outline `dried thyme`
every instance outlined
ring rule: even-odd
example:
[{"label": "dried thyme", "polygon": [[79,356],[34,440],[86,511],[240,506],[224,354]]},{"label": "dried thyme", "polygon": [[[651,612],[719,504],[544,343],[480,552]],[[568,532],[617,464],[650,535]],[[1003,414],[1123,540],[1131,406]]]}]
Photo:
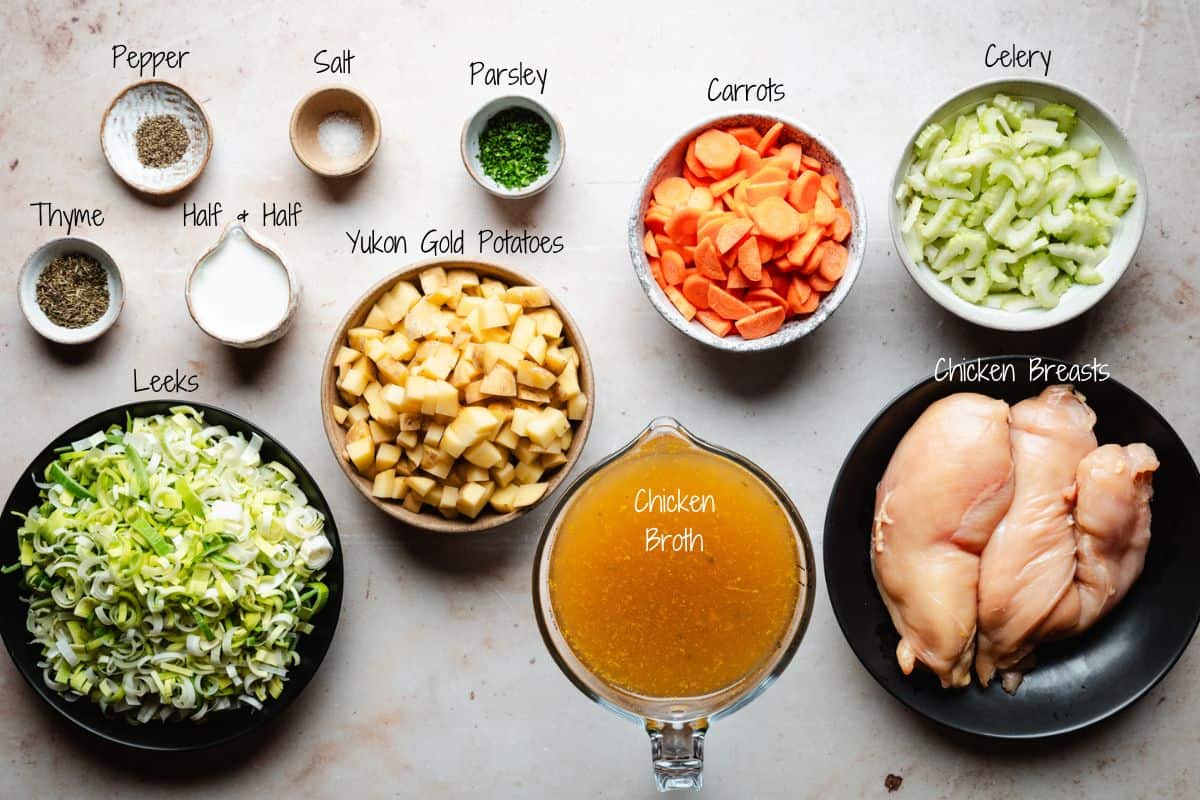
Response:
[{"label": "dried thyme", "polygon": [[76,329],[92,324],[103,316],[110,302],[106,271],[95,258],[79,253],[71,253],[57,256],[41,271],[36,284],[36,302],[52,323],[61,327]]},{"label": "dried thyme", "polygon": [[548,171],[547,153],[552,139],[549,124],[539,114],[524,108],[510,108],[497,113],[489,119],[479,139],[479,160],[485,174],[506,188],[515,189],[530,185]]},{"label": "dried thyme", "polygon": [[178,162],[187,150],[189,143],[187,131],[176,116],[168,114],[147,117],[138,126],[135,135],[138,160],[146,167],[155,168],[164,168]]}]

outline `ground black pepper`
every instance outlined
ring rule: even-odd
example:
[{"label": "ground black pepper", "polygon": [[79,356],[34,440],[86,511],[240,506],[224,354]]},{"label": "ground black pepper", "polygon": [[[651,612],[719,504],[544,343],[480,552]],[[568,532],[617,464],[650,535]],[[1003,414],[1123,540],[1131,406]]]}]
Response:
[{"label": "ground black pepper", "polygon": [[135,136],[138,160],[146,167],[155,168],[164,168],[179,161],[187,150],[189,143],[187,131],[176,116],[168,114],[147,117],[138,126]]},{"label": "ground black pepper", "polygon": [[41,271],[36,284],[36,302],[52,323],[65,328],[81,328],[91,324],[103,316],[110,303],[106,271],[95,258],[79,253],[70,253],[56,257]]}]

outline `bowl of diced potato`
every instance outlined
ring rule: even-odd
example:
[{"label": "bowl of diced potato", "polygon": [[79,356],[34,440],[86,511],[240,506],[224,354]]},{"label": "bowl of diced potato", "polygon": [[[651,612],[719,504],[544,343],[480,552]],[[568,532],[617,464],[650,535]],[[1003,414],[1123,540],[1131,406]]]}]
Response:
[{"label": "bowl of diced potato", "polygon": [[513,521],[549,496],[574,466],[585,444],[593,413],[594,381],[586,346],[575,322],[546,289],[513,269],[479,261],[438,259],[408,267],[381,280],[356,302],[339,326],[328,351],[322,378],[321,401],[324,428],[338,462],[355,487],[377,507],[404,523],[431,531],[449,533],[479,532]]}]

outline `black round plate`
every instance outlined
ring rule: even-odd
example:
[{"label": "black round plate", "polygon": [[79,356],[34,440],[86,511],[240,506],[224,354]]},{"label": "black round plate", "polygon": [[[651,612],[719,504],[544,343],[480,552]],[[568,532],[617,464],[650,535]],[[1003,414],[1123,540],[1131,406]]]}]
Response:
[{"label": "black round plate", "polygon": [[1100,443],[1145,442],[1154,448],[1162,465],[1154,476],[1152,537],[1142,576],[1115,610],[1082,636],[1036,648],[1037,665],[1026,677],[1015,696],[1006,694],[996,680],[987,690],[975,683],[962,690],[944,690],[930,671],[919,668],[906,677],[896,663],[895,648],[899,639],[878,592],[870,569],[869,548],[875,489],[901,437],[932,402],[955,392],[974,391],[1015,403],[1058,381],[1029,380],[1030,356],[1004,356],[983,361],[1014,365],[1016,380],[997,382],[927,379],[902,394],[867,426],[843,464],[832,494],[824,528],[824,566],[831,603],[847,641],[865,667],[885,689],[916,712],[945,726],[974,734],[1002,738],[1032,738],[1056,735],[1079,729],[1117,713],[1147,693],[1178,661],[1200,623],[1200,587],[1194,576],[1200,557],[1200,536],[1196,530],[1195,503],[1200,494],[1200,474],[1185,445],[1160,414],[1136,393],[1114,380],[1074,382],[1098,416],[1095,432]]},{"label": "black round plate", "polygon": [[[60,714],[79,727],[106,740],[132,748],[157,751],[184,751],[212,747],[250,732],[278,716],[300,693],[316,672],[332,641],[341,608],[343,579],[343,558],[331,510],[311,475],[293,455],[268,433],[229,411],[198,403],[185,404],[204,412],[206,422],[225,426],[228,430],[248,436],[256,432],[264,439],[261,451],[263,461],[277,461],[292,471],[311,505],[325,516],[325,533],[333,545],[334,554],[325,571],[330,593],[326,606],[313,619],[314,631],[299,640],[300,663],[289,670],[281,697],[264,703],[261,711],[244,708],[215,713],[200,722],[178,721],[131,725],[120,717],[104,715],[98,706],[86,700],[70,702],[45,685],[38,663],[41,648],[31,642],[26,629],[27,604],[21,598],[26,594],[19,572],[0,576],[0,631],[7,649],[21,674],[35,691]],[[137,418],[163,413],[182,403],[175,401],[146,401],[117,406],[83,420],[49,443],[26,469],[11,492],[0,521],[0,564],[12,564],[19,558],[16,531],[20,524],[13,512],[25,513],[40,502],[32,476],[41,478],[47,465],[57,457],[53,450],[115,424],[124,426],[127,413]]]}]

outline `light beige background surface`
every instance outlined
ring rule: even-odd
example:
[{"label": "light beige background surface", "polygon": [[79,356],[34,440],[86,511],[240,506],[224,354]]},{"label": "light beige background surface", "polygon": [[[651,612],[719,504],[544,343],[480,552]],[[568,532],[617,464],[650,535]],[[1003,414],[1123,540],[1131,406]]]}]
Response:
[{"label": "light beige background surface", "polygon": [[[741,451],[775,474],[805,515],[819,550],[825,506],[837,469],[860,429],[891,397],[932,370],[937,356],[1033,351],[1103,361],[1165,414],[1195,453],[1200,450],[1197,191],[1200,119],[1200,3],[1073,3],[1059,15],[1048,4],[800,3],[588,3],[585,10],[492,2],[116,3],[5,1],[0,57],[0,239],[7,254],[0,265],[0,396],[4,492],[45,442],[84,416],[134,397],[132,376],[181,370],[200,375],[201,389],[189,397],[243,413],[282,439],[309,466],[330,499],[346,547],[347,593],[338,634],[323,670],[280,724],[234,750],[184,759],[119,756],[74,733],[48,713],[5,658],[0,664],[0,796],[7,797],[651,797],[646,735],[587,702],[554,667],[535,628],[529,590],[532,551],[546,511],[486,538],[443,540],[402,530],[361,500],[338,470],[320,428],[317,374],[332,326],[362,289],[410,259],[427,228],[466,228],[468,248],[479,227],[526,228],[567,237],[565,254],[505,259],[543,280],[570,308],[588,336],[601,389],[586,464],[628,440],[652,415],[674,414],[698,433]],[[1124,124],[1150,175],[1151,218],[1137,261],[1105,302],[1085,319],[1047,335],[1007,336],[974,329],[941,311],[914,287],[894,254],[886,223],[887,188],[902,145],[927,111],[968,82],[1029,71],[984,69],[984,50],[992,42],[1053,49],[1051,77],[1092,95]],[[770,108],[808,123],[837,145],[852,169],[871,218],[869,255],[854,293],[828,325],[790,351],[752,361],[721,358],[672,332],[643,298],[625,252],[624,224],[637,182],[658,148],[689,122],[718,110],[704,98],[711,79],[784,82],[788,98]],[[987,744],[947,734],[905,710],[873,683],[844,643],[821,584],[813,624],[791,667],[764,698],[712,728],[705,797],[882,797],[888,772],[904,776],[900,797],[1194,797],[1200,794],[1200,648],[1193,647],[1151,696],[1111,722],[1060,741],[1026,745]],[[136,74],[110,66],[114,44],[191,50],[183,70],[160,73],[190,89],[210,114],[216,139],[209,170],[183,199],[256,212],[261,201],[304,203],[299,228],[270,232],[300,273],[305,293],[296,327],[278,347],[236,354],[207,340],[188,318],[182,293],[186,270],[218,232],[181,227],[181,203],[153,206],[128,193],[103,162],[97,132],[103,109]],[[92,234],[120,261],[129,299],[119,325],[93,348],[65,351],[48,347],[22,320],[12,288],[25,255],[60,231],[38,228],[32,201],[104,208],[106,223]],[[567,161],[553,189],[529,204],[501,206],[475,187],[458,161],[458,134],[465,116],[500,89],[468,86],[468,62],[549,66],[545,100],[567,127]],[[373,167],[352,185],[333,188],[307,173],[289,150],[286,127],[295,100],[327,79],[313,74],[313,52],[344,47],[357,54],[349,81],[374,98],[385,138]],[[408,235],[408,257],[350,256],[345,231],[361,227]]]}]

